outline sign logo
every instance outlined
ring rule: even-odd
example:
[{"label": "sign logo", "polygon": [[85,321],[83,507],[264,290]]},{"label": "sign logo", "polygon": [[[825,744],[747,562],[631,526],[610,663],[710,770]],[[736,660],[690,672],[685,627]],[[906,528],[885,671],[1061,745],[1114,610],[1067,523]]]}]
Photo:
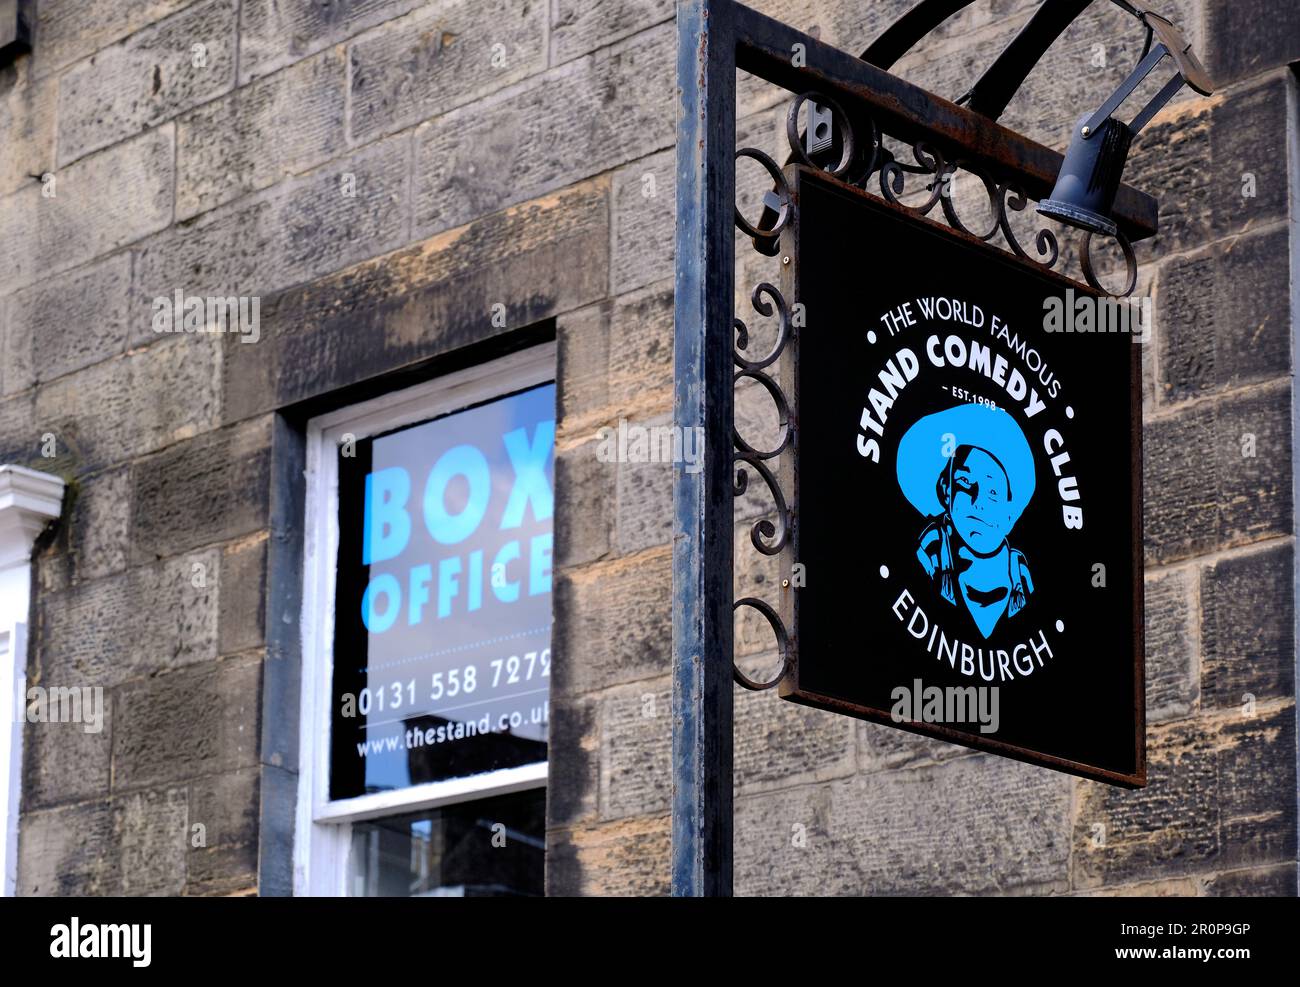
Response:
[{"label": "sign logo", "polygon": [[928,520],[916,544],[918,560],[940,596],[950,604],[964,604],[985,639],[1003,616],[1013,617],[1022,610],[1034,588],[1025,554],[1009,544],[1008,537],[1035,491],[1033,455],[1019,426],[1004,410],[969,403],[924,417],[911,427],[901,442],[897,462],[898,481],[904,497]]}]

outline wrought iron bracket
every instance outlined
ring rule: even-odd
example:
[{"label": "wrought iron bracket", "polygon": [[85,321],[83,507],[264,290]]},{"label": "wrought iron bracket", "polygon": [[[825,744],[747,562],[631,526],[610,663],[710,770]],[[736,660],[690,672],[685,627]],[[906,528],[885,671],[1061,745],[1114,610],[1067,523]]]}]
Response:
[{"label": "wrought iron bracket", "polygon": [[[761,355],[751,352],[750,316],[735,312],[735,228],[739,228],[763,255],[776,255],[797,206],[777,161],[755,148],[736,150],[735,77],[739,69],[789,91],[793,98],[786,129],[792,158],[864,189],[875,184],[883,197],[987,242],[999,236],[1017,256],[1050,267],[1062,256],[1054,232],[1040,228],[1022,245],[1014,217],[1052,192],[1063,156],[997,123],[988,116],[931,94],[870,63],[730,0],[678,0],[678,99],[674,378],[675,421],[679,427],[705,430],[702,468],[674,473],[672,889],[677,895],[726,895],[731,893],[732,743],[733,683],[749,689],[777,689],[799,653],[794,621],[783,621],[780,613],[798,607],[798,593],[789,577],[798,543],[797,480],[783,455],[798,442],[798,415],[781,384],[797,359],[797,326],[786,282],[760,281],[749,293],[749,304],[760,317],[778,319],[777,342]],[[750,526],[749,543],[759,554],[781,557],[785,594],[780,609],[754,596],[734,598],[734,499],[756,476],[769,493],[773,510]],[[734,614],[756,610],[772,629],[782,667],[773,680],[755,681],[734,666]],[[1118,186],[1112,210],[1131,288],[1137,275],[1131,244],[1156,233],[1156,199],[1127,185]],[[734,426],[735,386],[746,379],[762,387],[777,409],[782,431],[773,443],[760,445],[739,434]],[[735,200],[736,159],[751,159],[766,170],[773,183],[757,223],[746,219]],[[974,176],[989,197],[988,223],[969,223],[945,188],[961,170]],[[926,3],[912,25],[966,4]],[[1079,249],[1084,278],[1097,288],[1088,238]],[[910,150],[911,162],[896,157],[885,145],[886,136]],[[798,126],[804,106],[811,112],[811,135]],[[1058,12],[1076,1],[1054,2]]]}]

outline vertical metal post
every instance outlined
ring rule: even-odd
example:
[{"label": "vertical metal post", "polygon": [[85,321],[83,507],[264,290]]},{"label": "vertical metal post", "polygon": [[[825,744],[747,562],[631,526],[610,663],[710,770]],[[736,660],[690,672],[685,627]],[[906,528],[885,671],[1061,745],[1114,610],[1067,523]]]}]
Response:
[{"label": "vertical metal post", "polygon": [[678,463],[674,475],[673,606],[673,720],[672,893],[678,896],[729,896],[732,891],[732,721],[733,555],[732,430],[733,412],[732,333],[734,278],[733,242],[735,113],[735,43],[731,0],[678,0],[676,209],[674,392],[676,424],[705,436],[703,468],[691,473]]}]

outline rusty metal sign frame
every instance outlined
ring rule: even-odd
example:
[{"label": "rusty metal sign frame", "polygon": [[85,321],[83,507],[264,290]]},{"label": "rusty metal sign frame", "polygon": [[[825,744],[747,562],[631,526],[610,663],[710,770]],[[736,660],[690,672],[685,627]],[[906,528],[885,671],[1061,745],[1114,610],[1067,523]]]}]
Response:
[{"label": "rusty metal sign frame", "polygon": [[[795,440],[796,413],[768,373],[792,335],[787,310],[775,285],[759,284],[750,297],[757,314],[779,319],[777,344],[762,357],[747,353],[748,331],[735,311],[735,229],[738,225],[761,254],[776,254],[793,206],[781,168],[755,148],[736,151],[736,72],[754,74],[794,95],[787,127],[793,160],[860,188],[878,180],[882,198],[897,202],[910,175],[930,190],[913,212],[942,214],[948,225],[985,243],[999,237],[1016,257],[1051,268],[1061,254],[1054,233],[1039,228],[1028,248],[1019,242],[1013,217],[1051,193],[1063,156],[997,123],[995,118],[1038,56],[1018,37],[980,83],[994,111],[977,112],[912,85],[871,63],[730,0],[678,0],[675,310],[675,424],[706,436],[698,470],[674,472],[672,890],[675,895],[720,896],[732,891],[733,751],[733,681],[749,688],[775,688],[790,670],[797,647],[777,610],[763,600],[733,598],[733,501],[754,475],[765,484],[776,505],[775,519],[756,522],[750,535],[754,549],[773,556],[787,548],[798,505],[785,499],[774,462]],[[754,609],[772,626],[782,661],[781,673],[772,682],[755,682],[733,668],[733,616],[740,606]],[[771,393],[781,416],[782,438],[774,450],[747,446],[734,429],[734,389],[740,376],[752,379]],[[1112,211],[1127,271],[1125,295],[1133,290],[1137,269],[1131,244],[1156,233],[1157,207],[1154,197],[1121,184]],[[976,175],[987,191],[994,221],[988,233],[969,231],[949,198],[934,190],[959,169]],[[741,155],[762,163],[774,180],[762,221],[751,223],[737,209],[735,168]],[[1088,0],[1045,0],[1043,25],[1031,43],[1044,49]],[[798,128],[803,104],[834,119],[837,131],[816,156]],[[891,48],[889,62],[930,28],[903,21],[873,45]],[[1101,291],[1091,260],[1091,234],[1085,234],[1078,251],[1085,280]],[[936,23],[971,0],[921,3]],[[887,151],[884,137],[911,146],[914,164]]]}]

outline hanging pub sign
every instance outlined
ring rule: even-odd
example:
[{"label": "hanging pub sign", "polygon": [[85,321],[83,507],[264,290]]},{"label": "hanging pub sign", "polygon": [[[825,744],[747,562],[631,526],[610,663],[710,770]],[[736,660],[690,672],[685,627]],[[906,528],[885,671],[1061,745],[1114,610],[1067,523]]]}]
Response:
[{"label": "hanging pub sign", "polygon": [[799,407],[796,452],[786,475],[800,508],[788,559],[802,565],[802,586],[785,595],[785,619],[795,638],[793,665],[780,690],[786,698],[1132,788],[1145,784],[1140,478],[1142,313],[1023,259],[798,166],[788,170],[796,209],[783,237],[785,296],[805,306],[793,359],[783,361],[783,384]]}]

